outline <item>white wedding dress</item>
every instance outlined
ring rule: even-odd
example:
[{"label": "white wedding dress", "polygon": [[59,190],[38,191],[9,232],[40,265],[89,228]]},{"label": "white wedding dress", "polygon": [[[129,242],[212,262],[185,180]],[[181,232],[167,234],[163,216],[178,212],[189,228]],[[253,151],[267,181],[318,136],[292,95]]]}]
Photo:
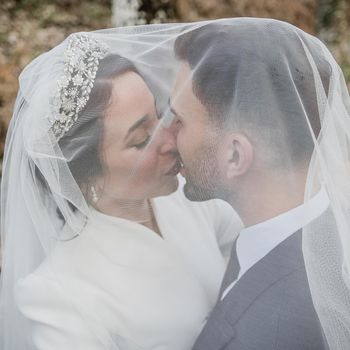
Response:
[{"label": "white wedding dress", "polygon": [[81,235],[70,241],[58,243],[53,252],[35,272],[18,282],[16,293],[16,299],[21,312],[26,316],[35,347],[39,350],[77,350],[117,349],[190,350],[216,300],[231,244],[240,229],[240,222],[234,211],[225,203],[218,200],[196,203],[186,200],[180,187],[177,192],[167,197],[161,197],[152,201],[162,237],[142,225],[94,211]]}]

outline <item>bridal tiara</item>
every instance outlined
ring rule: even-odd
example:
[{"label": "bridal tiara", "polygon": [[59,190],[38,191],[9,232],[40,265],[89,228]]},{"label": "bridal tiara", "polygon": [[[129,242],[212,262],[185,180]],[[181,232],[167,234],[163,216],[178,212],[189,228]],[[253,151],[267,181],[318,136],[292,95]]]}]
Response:
[{"label": "bridal tiara", "polygon": [[64,74],[58,81],[58,92],[54,96],[50,102],[52,109],[52,116],[49,120],[51,125],[51,129],[57,140],[61,139],[65,133],[69,131],[78,118],[78,114],[85,106],[88,101],[91,90],[93,86],[96,75],[98,69],[99,61],[107,55],[108,51],[107,45],[101,43],[94,39],[86,33],[72,35],[69,39],[67,48],[64,54],[65,58],[64,65]]}]

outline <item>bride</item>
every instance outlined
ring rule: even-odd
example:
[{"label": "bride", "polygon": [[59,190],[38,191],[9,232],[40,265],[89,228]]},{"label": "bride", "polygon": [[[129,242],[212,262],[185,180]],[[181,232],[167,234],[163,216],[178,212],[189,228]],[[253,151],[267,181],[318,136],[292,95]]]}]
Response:
[{"label": "bride", "polygon": [[101,34],[73,34],[54,50],[40,56],[25,69],[20,78],[20,86],[14,114],[7,138],[2,187],[2,215],[3,263],[1,293],[1,349],[10,349],[148,349],[185,350],[191,348],[217,298],[231,244],[240,226],[237,216],[228,205],[218,200],[193,204],[184,197],[179,172],[180,164],[172,131],[160,121],[158,106],[166,89],[143,67],[112,51]]}]

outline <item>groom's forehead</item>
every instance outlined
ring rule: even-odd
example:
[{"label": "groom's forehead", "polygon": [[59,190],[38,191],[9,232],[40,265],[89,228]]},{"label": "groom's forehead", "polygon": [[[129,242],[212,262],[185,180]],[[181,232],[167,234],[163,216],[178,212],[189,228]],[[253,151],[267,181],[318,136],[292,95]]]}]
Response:
[{"label": "groom's forehead", "polygon": [[175,85],[174,89],[176,92],[180,92],[185,90],[192,89],[192,81],[193,73],[191,68],[188,62],[183,61],[181,62],[180,62],[176,77]]},{"label": "groom's forehead", "polygon": [[[175,116],[179,118],[184,122],[207,123],[208,115],[206,107],[200,102],[193,92],[191,84],[186,84],[183,85],[179,84],[173,91],[169,100],[169,104],[170,110]],[[186,87],[183,86],[186,85]]]},{"label": "groom's forehead", "polygon": [[181,62],[177,74],[174,86],[171,93],[170,98],[171,103],[172,107],[177,108],[186,108],[190,104],[196,102],[196,98],[193,92],[192,85],[192,72],[189,65],[185,62]]}]

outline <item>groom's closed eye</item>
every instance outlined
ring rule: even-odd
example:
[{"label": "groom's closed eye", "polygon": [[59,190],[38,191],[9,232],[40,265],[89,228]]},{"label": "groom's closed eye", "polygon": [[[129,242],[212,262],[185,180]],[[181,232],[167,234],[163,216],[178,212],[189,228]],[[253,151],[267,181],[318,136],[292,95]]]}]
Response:
[{"label": "groom's closed eye", "polygon": [[173,124],[177,126],[177,127],[181,127],[183,123],[183,121],[181,117],[172,109],[171,111],[173,116]]},{"label": "groom's closed eye", "polygon": [[182,124],[182,119],[177,113],[170,105],[168,109],[166,119],[167,117],[167,122],[168,127],[177,129],[177,131]]},{"label": "groom's closed eye", "polygon": [[182,124],[183,124],[181,119],[177,116],[176,115],[173,122],[178,128],[182,126]]},{"label": "groom's closed eye", "polygon": [[166,109],[161,113],[159,118],[161,122],[164,127],[168,128],[172,127],[175,123],[179,124],[180,119],[175,110],[171,107],[169,103]]},{"label": "groom's closed eye", "polygon": [[171,101],[169,98],[168,105],[168,109],[172,118],[172,123],[177,125],[180,126],[181,126],[183,122],[183,118],[181,116],[175,109],[172,105],[171,102]]}]

